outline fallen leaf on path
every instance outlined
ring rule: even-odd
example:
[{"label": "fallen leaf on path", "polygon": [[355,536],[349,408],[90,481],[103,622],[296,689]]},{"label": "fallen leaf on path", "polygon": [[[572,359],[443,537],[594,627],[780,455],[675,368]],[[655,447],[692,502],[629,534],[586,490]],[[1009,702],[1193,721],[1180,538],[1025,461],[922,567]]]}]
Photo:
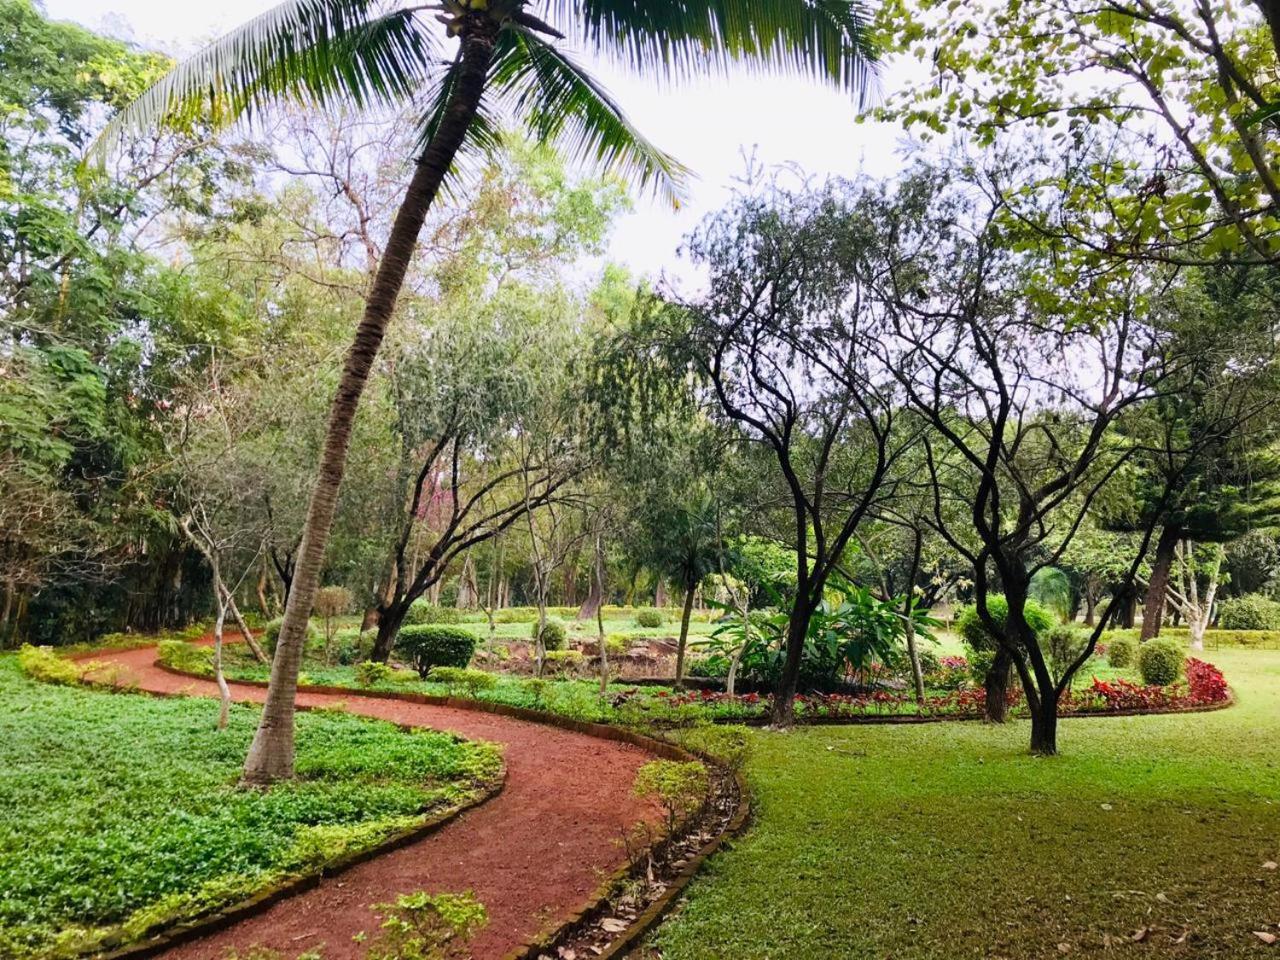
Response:
[{"label": "fallen leaf on path", "polygon": [[1134,942],[1142,942],[1146,940],[1150,932],[1150,928],[1144,927],[1135,930],[1130,936],[1130,940]]},{"label": "fallen leaf on path", "polygon": [[1253,931],[1253,935],[1258,939],[1265,944],[1271,945],[1277,942],[1277,936],[1265,931]]},{"label": "fallen leaf on path", "polygon": [[1278,865],[1275,861],[1267,861],[1262,864],[1262,869],[1272,871],[1276,870]]},{"label": "fallen leaf on path", "polygon": [[601,925],[604,930],[611,933],[620,933],[626,930],[628,925],[625,921],[614,918],[608,918],[602,921]]}]

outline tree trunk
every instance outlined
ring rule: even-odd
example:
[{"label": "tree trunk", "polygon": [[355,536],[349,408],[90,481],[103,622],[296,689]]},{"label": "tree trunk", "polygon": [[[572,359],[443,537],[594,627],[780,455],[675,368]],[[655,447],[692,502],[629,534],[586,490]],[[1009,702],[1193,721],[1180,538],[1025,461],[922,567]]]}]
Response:
[{"label": "tree trunk", "polygon": [[997,649],[991,666],[984,679],[985,699],[985,716],[987,721],[993,723],[1005,723],[1008,711],[1007,696],[1013,659],[1001,649]]},{"label": "tree trunk", "polygon": [[272,612],[267,595],[269,580],[267,569],[267,563],[264,556],[259,566],[259,574],[256,584],[256,595],[259,605],[260,613],[264,619],[271,619]]},{"label": "tree trunk", "polygon": [[1084,625],[1091,627],[1095,625],[1096,621],[1097,591],[1092,585],[1086,585],[1084,600],[1085,604]]},{"label": "tree trunk", "polygon": [[1143,619],[1140,637],[1140,642],[1144,642],[1158,636],[1163,616],[1168,582],[1176,547],[1182,533],[1175,524],[1166,524],[1161,531],[1153,558],[1152,570],[1143,608]]},{"label": "tree trunk", "polygon": [[[602,536],[597,532],[595,539],[594,566],[591,591],[598,599],[594,613],[596,618],[600,663],[600,693],[603,697],[607,692],[609,677],[609,664],[603,616],[604,572],[605,568]],[[587,603],[591,603],[589,595]]]},{"label": "tree trunk", "polygon": [[787,654],[782,675],[775,693],[771,722],[771,726],[776,729],[788,729],[794,725],[794,701],[798,686],[798,676],[812,612],[806,597],[802,595],[797,597],[787,626]]},{"label": "tree trunk", "polygon": [[603,588],[601,578],[596,570],[596,575],[592,577],[589,591],[577,614],[577,620],[586,621],[596,617],[603,605]]},{"label": "tree trunk", "polygon": [[269,663],[269,658],[245,622],[235,602],[234,596],[223,582],[222,589],[226,599],[226,604],[232,614],[237,626],[254,656],[260,663],[265,664]]},{"label": "tree trunk", "polygon": [[659,609],[665,609],[668,603],[667,590],[665,580],[659,576],[655,585],[654,602],[655,606]]},{"label": "tree trunk", "polygon": [[[220,695],[220,706],[217,724],[217,729],[222,730],[228,726],[231,697],[230,690],[223,672],[223,634],[226,611],[225,597],[220,589],[215,591],[217,598],[217,612],[214,629],[214,642],[213,663],[215,679]],[[221,586],[220,581],[217,586]]]},{"label": "tree trunk", "polygon": [[1031,753],[1041,756],[1053,756],[1057,754],[1058,700],[1056,689],[1039,692],[1039,701],[1032,713]]},{"label": "tree trunk", "polygon": [[697,588],[696,582],[686,588],[677,649],[676,674],[676,684],[678,688],[683,687],[685,658],[689,627],[694,599]]},{"label": "tree trunk", "polygon": [[380,610],[377,626],[377,634],[370,655],[372,661],[386,663],[394,647],[395,641],[412,601],[407,597]]},{"label": "tree trunk", "polygon": [[917,528],[914,532],[914,548],[904,604],[905,637],[917,703],[923,706],[925,699],[925,689],[922,669],[916,642],[913,605],[915,597],[915,583],[918,576],[922,552],[922,535]]},{"label": "tree trunk", "polygon": [[242,779],[245,784],[263,785],[294,776],[294,718],[297,683],[307,626],[319,580],[345,468],[353,422],[373,364],[391,318],[427,214],[479,108],[496,38],[496,26],[486,18],[469,18],[461,43],[457,80],[437,130],[418,162],[392,226],[382,259],[370,287],[364,313],[347,356],[331,410],[316,481],[312,493],[262,715],[245,762]]}]

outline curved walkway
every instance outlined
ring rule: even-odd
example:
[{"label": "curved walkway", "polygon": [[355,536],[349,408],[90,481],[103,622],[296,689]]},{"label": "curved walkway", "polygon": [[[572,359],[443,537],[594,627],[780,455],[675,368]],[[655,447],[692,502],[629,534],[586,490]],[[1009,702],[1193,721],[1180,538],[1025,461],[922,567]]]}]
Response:
[{"label": "curved walkway", "polygon": [[[364,955],[351,938],[360,931],[374,932],[378,923],[370,905],[390,901],[399,893],[423,889],[433,892],[472,891],[489,913],[489,923],[469,945],[475,960],[497,960],[546,928],[560,924],[592,897],[603,879],[624,863],[620,840],[627,827],[640,820],[658,820],[656,808],[631,796],[636,770],[653,757],[636,747],[492,714],[357,695],[302,693],[297,698],[302,707],[344,703],[350,712],[503,744],[508,777],[503,792],[419,841],[377,857],[219,932],[173,947],[159,955],[170,960],[222,960],[229,948],[270,947],[289,959],[323,944],[324,960],[343,960]],[[154,667],[155,647],[94,655],[91,659],[120,665],[122,680],[132,680],[144,691],[217,696],[214,683],[176,676]],[[233,696],[240,701],[262,702],[264,689],[231,683]]]}]

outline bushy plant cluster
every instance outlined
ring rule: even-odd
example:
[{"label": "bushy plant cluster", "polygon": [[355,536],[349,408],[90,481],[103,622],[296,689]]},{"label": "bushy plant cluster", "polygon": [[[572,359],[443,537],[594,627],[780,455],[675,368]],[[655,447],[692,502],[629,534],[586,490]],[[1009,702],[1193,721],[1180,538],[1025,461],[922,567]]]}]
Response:
[{"label": "bushy plant cluster", "polygon": [[685,762],[665,760],[655,760],[644,765],[638,771],[633,789],[636,796],[656,798],[666,812],[668,832],[674,832],[682,819],[694,813],[702,806],[707,794],[709,783],[706,767],[698,761]]},{"label": "bushy plant cluster", "polygon": [[1107,656],[1109,665],[1117,669],[1125,669],[1133,666],[1137,656],[1138,643],[1135,637],[1119,635],[1109,640],[1107,647]]},{"label": "bushy plant cluster", "polygon": [[[264,628],[260,641],[270,656],[274,656],[283,622],[283,617],[270,620]],[[323,638],[312,622],[308,621],[304,643],[304,651],[313,652],[320,650],[323,645]]]},{"label": "bushy plant cluster", "polygon": [[[567,642],[567,629],[564,622],[556,618],[548,618],[542,626],[541,633],[542,646],[545,651],[559,651],[565,649]],[[530,634],[535,643],[539,638],[539,626],[535,619]]]},{"label": "bushy plant cluster", "polygon": [[1139,646],[1137,665],[1143,682],[1149,685],[1166,686],[1174,683],[1183,677],[1185,662],[1185,649],[1182,643],[1172,638],[1161,637],[1150,640]]},{"label": "bushy plant cluster", "polygon": [[418,678],[414,671],[397,669],[386,663],[374,661],[363,661],[355,665],[354,670],[356,681],[359,685],[368,687],[390,684],[401,684],[411,682]]},{"label": "bushy plant cluster", "polygon": [[443,625],[417,625],[402,627],[396,638],[395,651],[415,668],[421,677],[426,678],[433,667],[442,666],[464,668],[468,666],[474,654],[477,641],[475,635],[464,627]]},{"label": "bushy plant cluster", "polygon": [[215,730],[216,707],[204,699],[165,699],[35,683],[23,677],[15,657],[0,658],[0,767],[9,773],[0,782],[0,957],[13,958],[60,956],[90,950],[110,931],[139,937],[151,927],[238,900],[289,874],[317,869],[346,853],[366,848],[472,791],[501,768],[497,750],[434,732],[405,733],[393,725],[332,712],[311,712],[297,717],[299,780],[264,791],[232,789],[259,716],[256,707],[233,706],[227,730]]},{"label": "bushy plant cluster", "polygon": [[203,675],[213,675],[213,648],[206,645],[198,645],[180,640],[162,640],[157,646],[157,660],[163,665],[182,672]]},{"label": "bushy plant cluster", "polygon": [[[979,614],[976,605],[967,605],[960,610],[955,619],[955,627],[969,652],[968,659],[978,682],[982,682],[997,650],[997,641],[988,629]],[[1027,598],[1024,609],[1024,615],[1028,625],[1039,640],[1043,641],[1058,623],[1057,618],[1037,601]],[[997,626],[1003,629],[1008,616],[1008,603],[1006,598],[999,594],[989,594],[986,600],[986,608]]]},{"label": "bushy plant cluster", "polygon": [[27,644],[20,648],[18,655],[18,663],[22,672],[32,679],[45,683],[68,685],[78,684],[82,679],[84,669],[76,662],[60,656],[48,647],[38,647]]},{"label": "bushy plant cluster", "polygon": [[635,622],[638,627],[649,629],[659,628],[664,624],[664,617],[662,611],[655,608],[644,608],[637,611],[635,617]]},{"label": "bushy plant cluster", "polygon": [[365,954],[366,960],[441,960],[458,955],[456,950],[489,922],[485,907],[469,891],[462,894],[429,894],[425,890],[401,895],[394,903],[380,904],[375,907],[382,915],[379,935],[370,942]]},{"label": "bushy plant cluster", "polygon": [[469,617],[466,611],[453,607],[447,607],[431,603],[422,598],[412,602],[406,612],[403,622],[406,625],[415,625],[440,624],[451,625],[466,622]]},{"label": "bushy plant cluster", "polygon": [[1225,630],[1245,631],[1250,630],[1262,630],[1273,631],[1280,630],[1280,602],[1255,594],[1251,594],[1242,597],[1226,599],[1220,604],[1218,616],[1218,628]]},{"label": "bushy plant cluster", "polygon": [[431,669],[428,676],[429,681],[446,684],[452,691],[463,692],[474,699],[480,692],[493,689],[497,684],[497,677],[490,673],[480,670],[464,668],[438,666]]}]

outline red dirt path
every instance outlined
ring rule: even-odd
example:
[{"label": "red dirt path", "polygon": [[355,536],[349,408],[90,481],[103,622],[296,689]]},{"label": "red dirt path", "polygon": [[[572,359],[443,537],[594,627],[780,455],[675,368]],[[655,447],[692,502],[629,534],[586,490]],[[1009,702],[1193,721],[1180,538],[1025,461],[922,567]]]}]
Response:
[{"label": "red dirt path", "polygon": [[[299,693],[299,704],[312,707],[343,701],[351,712],[503,744],[508,776],[503,792],[419,841],[366,862],[217,933],[169,949],[160,955],[169,960],[222,960],[228,949],[260,945],[278,950],[289,959],[323,944],[324,960],[344,960],[364,955],[351,936],[363,930],[373,933],[378,923],[369,905],[390,901],[399,893],[424,889],[435,893],[471,890],[488,911],[489,923],[469,945],[475,960],[502,957],[532,935],[560,922],[587,902],[603,878],[623,864],[619,841],[626,827],[642,819],[657,820],[655,809],[630,795],[637,769],[652,757],[639,748],[501,716],[366,696]],[[155,648],[100,654],[92,659],[121,665],[143,691],[216,695],[215,684],[174,675],[154,667]],[[262,702],[264,689],[231,684],[236,700]]]}]

